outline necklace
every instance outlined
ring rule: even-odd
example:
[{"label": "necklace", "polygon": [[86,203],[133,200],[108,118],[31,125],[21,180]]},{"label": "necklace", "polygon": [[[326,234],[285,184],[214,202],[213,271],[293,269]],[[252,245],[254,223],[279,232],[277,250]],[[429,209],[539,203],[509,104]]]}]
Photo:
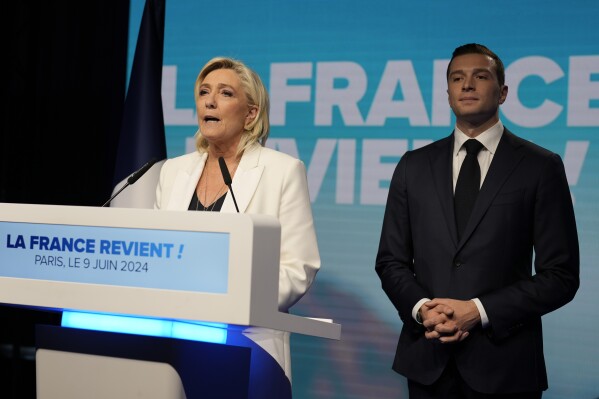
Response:
[{"label": "necklace", "polygon": [[[209,174],[207,166],[208,164],[208,158],[206,161],[206,167],[204,191],[204,199],[203,204],[201,204],[200,195],[196,195],[198,200],[196,204],[196,210],[209,211],[213,211],[221,195],[223,195],[226,191],[226,184],[224,180],[222,185],[216,193],[213,198],[211,202],[208,202],[208,186]],[[232,170],[232,174],[234,174],[238,165],[237,161]]]},{"label": "necklace", "polygon": [[[203,211],[212,211],[214,208],[216,204],[219,197],[219,195],[225,186],[225,183],[219,188],[211,202],[208,202],[207,194],[208,190],[208,178],[209,174],[207,170],[205,177],[205,179],[204,200],[202,205]],[[199,210],[200,204],[200,198],[198,195],[198,200],[196,206],[196,210]]]}]

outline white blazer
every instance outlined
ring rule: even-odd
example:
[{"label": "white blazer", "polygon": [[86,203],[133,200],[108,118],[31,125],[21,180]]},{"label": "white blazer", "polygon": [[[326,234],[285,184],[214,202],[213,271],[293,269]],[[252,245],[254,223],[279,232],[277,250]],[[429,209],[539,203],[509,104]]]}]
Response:
[{"label": "white blazer", "polygon": [[[302,297],[311,285],[320,266],[320,261],[309,196],[305,167],[301,161],[283,153],[256,144],[244,152],[232,181],[232,185],[239,211],[243,213],[272,215],[279,219],[281,227],[281,247],[279,277],[279,294],[278,298],[279,310],[285,312]],[[155,209],[176,210],[187,210],[206,162],[207,154],[195,152],[167,160],[162,167],[156,193]],[[289,355],[289,335],[278,332],[270,334],[263,329],[252,328],[247,331],[247,335],[258,343],[277,360],[290,380],[291,374]],[[237,212],[231,195],[227,195],[220,212]]]}]

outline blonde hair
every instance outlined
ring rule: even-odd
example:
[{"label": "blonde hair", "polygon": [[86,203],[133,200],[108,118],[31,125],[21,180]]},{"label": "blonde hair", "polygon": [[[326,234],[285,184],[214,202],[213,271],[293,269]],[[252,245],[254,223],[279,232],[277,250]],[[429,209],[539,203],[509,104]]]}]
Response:
[{"label": "blonde hair", "polygon": [[[231,58],[221,57],[215,57],[206,63],[200,72],[196,80],[194,88],[194,96],[196,104],[199,102],[199,88],[208,74],[213,71],[220,69],[229,69],[234,71],[240,79],[249,106],[255,106],[258,110],[256,117],[246,126],[241,138],[237,151],[237,155],[241,155],[245,149],[257,142],[264,146],[269,134],[269,99],[267,91],[258,74],[240,61]],[[208,142],[202,135],[199,128],[196,134],[196,149],[200,152],[206,152],[209,146]]]}]

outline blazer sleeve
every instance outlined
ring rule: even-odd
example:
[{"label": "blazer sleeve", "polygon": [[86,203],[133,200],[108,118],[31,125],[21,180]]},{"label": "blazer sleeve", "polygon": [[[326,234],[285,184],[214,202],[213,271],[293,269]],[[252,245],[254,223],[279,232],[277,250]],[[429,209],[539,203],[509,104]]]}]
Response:
[{"label": "blazer sleeve", "polygon": [[498,339],[506,338],[518,330],[529,320],[534,320],[564,305],[572,300],[579,286],[579,249],[575,218],[572,202],[563,164],[557,153],[546,156],[542,172],[536,184],[531,217],[535,257],[534,262],[535,274],[529,278],[524,278],[510,285],[479,297],[489,317],[492,336]]},{"label": "blazer sleeve", "polygon": [[160,172],[159,179],[156,188],[155,194],[154,209],[159,210],[164,208],[163,201],[163,188],[165,184],[165,176],[168,174],[167,171],[170,167],[170,160],[167,160],[164,164]]},{"label": "blazer sleeve", "polygon": [[281,195],[278,217],[281,227],[281,244],[278,303],[280,311],[286,311],[304,295],[312,283],[320,266],[320,259],[313,219],[305,168],[301,160],[293,159],[283,176],[280,197]]},{"label": "blazer sleeve", "polygon": [[375,269],[381,281],[383,290],[398,311],[403,323],[414,321],[411,316],[413,307],[419,300],[428,297],[427,293],[418,283],[414,275],[412,232],[409,211],[409,207],[407,178],[410,152],[406,152],[401,159],[394,172],[390,185],[383,221],[378,252],[376,258]]}]

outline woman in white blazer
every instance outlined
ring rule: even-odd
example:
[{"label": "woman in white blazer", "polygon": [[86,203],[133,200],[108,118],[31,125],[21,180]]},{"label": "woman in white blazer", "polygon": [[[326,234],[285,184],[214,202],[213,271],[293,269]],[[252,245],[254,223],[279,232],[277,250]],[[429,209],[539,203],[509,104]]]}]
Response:
[{"label": "woman in white blazer", "polygon": [[[194,93],[199,127],[196,137],[196,152],[167,160],[162,167],[156,193],[155,209],[236,212],[234,198],[241,213],[272,215],[279,220],[281,227],[281,243],[278,302],[280,311],[286,311],[302,297],[310,286],[320,266],[320,259],[313,222],[305,169],[301,161],[290,156],[264,147],[269,131],[268,109],[269,103],[267,91],[258,75],[240,61],[219,57],[209,61],[200,72],[196,80]],[[289,334],[261,328],[250,328],[243,332],[276,359],[290,382],[291,373],[289,358]],[[228,194],[228,188],[223,179],[218,162],[218,157],[223,157],[233,178],[234,196]]]}]

